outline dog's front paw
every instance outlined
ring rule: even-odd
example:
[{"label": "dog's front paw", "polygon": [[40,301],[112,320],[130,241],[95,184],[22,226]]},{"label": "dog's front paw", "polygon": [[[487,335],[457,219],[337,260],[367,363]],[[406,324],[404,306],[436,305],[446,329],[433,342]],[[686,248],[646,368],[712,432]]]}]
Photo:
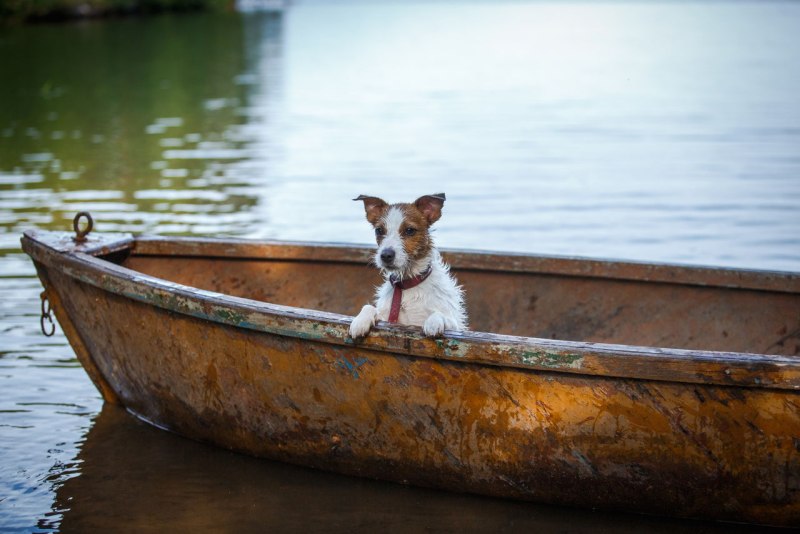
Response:
[{"label": "dog's front paw", "polygon": [[350,326],[349,330],[350,336],[354,339],[360,338],[366,335],[375,323],[377,316],[377,309],[371,305],[365,305],[359,314],[355,317]]},{"label": "dog's front paw", "polygon": [[433,337],[440,336],[445,330],[447,323],[446,318],[439,312],[433,312],[426,320],[423,325],[423,332],[426,336]]}]

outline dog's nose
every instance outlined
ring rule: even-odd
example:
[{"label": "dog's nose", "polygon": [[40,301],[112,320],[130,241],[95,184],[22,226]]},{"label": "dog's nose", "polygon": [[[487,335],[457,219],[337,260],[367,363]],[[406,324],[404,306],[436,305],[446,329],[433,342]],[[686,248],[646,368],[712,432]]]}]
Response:
[{"label": "dog's nose", "polygon": [[394,262],[395,256],[395,251],[391,248],[386,248],[381,252],[380,257],[382,262],[386,265],[390,265]]}]

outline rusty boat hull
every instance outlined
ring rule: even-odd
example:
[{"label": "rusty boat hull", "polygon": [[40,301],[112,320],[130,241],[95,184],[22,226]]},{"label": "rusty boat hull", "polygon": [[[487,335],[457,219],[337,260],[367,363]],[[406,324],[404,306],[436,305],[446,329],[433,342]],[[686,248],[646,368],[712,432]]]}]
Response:
[{"label": "rusty boat hull", "polygon": [[27,231],[21,244],[32,258],[58,321],[85,369],[106,401],[121,405],[140,418],[181,435],[249,454],[347,474],[485,495],[572,506],[783,526],[800,526],[800,277],[796,274],[462,251],[443,251],[466,292],[472,330],[426,339],[418,328],[381,324],[357,343],[348,336],[349,321],[372,295],[379,276],[368,264],[371,248],[347,245],[93,234],[81,243],[64,233]]}]

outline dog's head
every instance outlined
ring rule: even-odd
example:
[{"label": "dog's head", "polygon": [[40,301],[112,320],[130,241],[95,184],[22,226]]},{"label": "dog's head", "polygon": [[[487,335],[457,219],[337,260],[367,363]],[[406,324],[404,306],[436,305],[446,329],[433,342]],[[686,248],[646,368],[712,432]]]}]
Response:
[{"label": "dog's head", "polygon": [[445,199],[445,193],[422,196],[412,203],[389,204],[380,198],[362,195],[353,200],[363,200],[367,219],[374,227],[378,247],[375,257],[375,262],[380,269],[406,276],[417,274],[426,268],[433,245],[429,227],[441,217],[441,212]]}]

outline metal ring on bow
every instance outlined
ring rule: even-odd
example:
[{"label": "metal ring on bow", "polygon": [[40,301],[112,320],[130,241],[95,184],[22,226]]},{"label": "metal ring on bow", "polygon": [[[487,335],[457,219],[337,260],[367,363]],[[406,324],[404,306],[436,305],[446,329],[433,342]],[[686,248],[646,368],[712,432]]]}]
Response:
[{"label": "metal ring on bow", "polygon": [[[76,214],[73,220],[73,228],[76,234],[74,241],[79,243],[85,241],[88,234],[92,231],[93,225],[93,219],[89,212],[80,212]],[[79,224],[81,218],[86,218],[87,222],[86,228],[80,231]]]}]

